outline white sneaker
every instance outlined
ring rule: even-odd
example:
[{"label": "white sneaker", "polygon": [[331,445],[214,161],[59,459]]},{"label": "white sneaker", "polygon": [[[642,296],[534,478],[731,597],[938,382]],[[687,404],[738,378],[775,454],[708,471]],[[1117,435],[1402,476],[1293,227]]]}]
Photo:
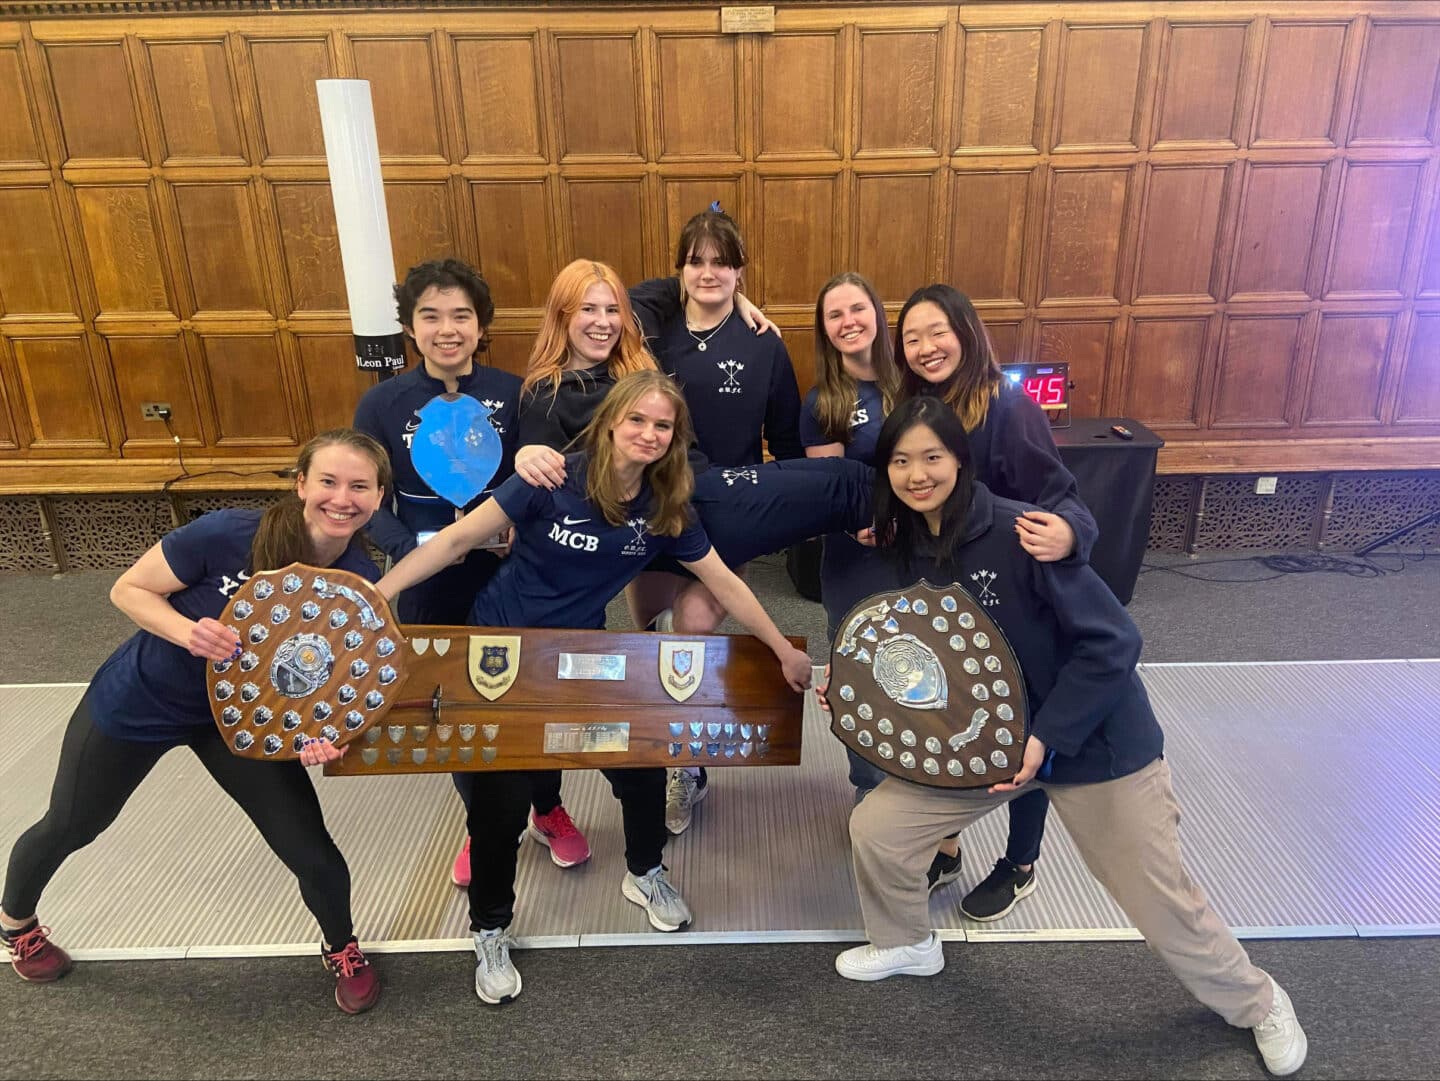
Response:
[{"label": "white sneaker", "polygon": [[475,977],[475,992],[484,1003],[496,1005],[512,1001],[522,992],[522,978],[510,959],[510,951],[513,942],[508,927],[473,933],[477,962]]},{"label": "white sneaker", "polygon": [[945,962],[941,943],[937,935],[932,932],[926,939],[916,945],[890,948],[878,948],[870,944],[848,949],[837,956],[835,963],[837,972],[845,978],[861,981],[875,981],[899,974],[922,976],[936,975],[944,968]]},{"label": "white sneaker", "polygon": [[1294,1073],[1303,1065],[1308,1051],[1307,1037],[1299,1023],[1292,1003],[1287,993],[1271,978],[1273,997],[1272,1007],[1267,1015],[1252,1031],[1267,1070],[1273,1075],[1284,1076]]},{"label": "white sneaker", "polygon": [[694,808],[708,794],[708,784],[683,769],[670,770],[666,794],[666,828],[669,833],[678,836],[691,826]]},{"label": "white sneaker", "polygon": [[644,908],[650,923],[659,931],[672,932],[678,930],[691,922],[692,914],[688,906],[668,878],[667,870],[661,865],[641,877],[627,871],[622,884],[622,892],[627,899]]}]

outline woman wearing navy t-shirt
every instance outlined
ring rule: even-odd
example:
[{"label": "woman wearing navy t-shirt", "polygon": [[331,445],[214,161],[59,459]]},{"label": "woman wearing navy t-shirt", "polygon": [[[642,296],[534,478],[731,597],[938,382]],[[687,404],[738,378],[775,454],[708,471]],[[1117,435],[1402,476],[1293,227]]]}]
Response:
[{"label": "woman wearing navy t-shirt", "polygon": [[117,579],[110,599],[141,628],[99,668],[68,723],[47,814],[17,840],[11,853],[0,912],[0,931],[18,976],[38,983],[58,979],[70,969],[70,958],[49,940],[35,913],[41,894],[64,860],[104,832],[160,758],[173,748],[185,745],[254,823],[268,844],[297,878],[302,897],[321,927],[323,960],[336,979],[335,998],[342,1011],[355,1014],[375,1005],[381,984],[352,935],[349,868],[327,831],[316,793],[303,767],[327,762],[343,753],[321,739],[305,749],[298,762],[263,762],[234,756],[218,733],[207,695],[206,662],[232,660],[242,649],[235,632],[218,620],[235,592],[253,571],[276,569],[295,562],[342,569],[376,580],[379,570],[354,540],[380,503],[391,478],[385,450],[363,433],[338,428],[315,437],[299,453],[295,491],[264,513],[236,509],[213,512],[168,534]]},{"label": "woman wearing navy t-shirt", "polygon": [[[404,559],[377,584],[390,597],[439,570],[486,537],[513,525],[517,534],[515,551],[477,598],[471,616],[472,625],[603,629],[607,602],[658,556],[671,556],[693,571],[743,624],[773,650],[791,686],[800,691],[810,683],[809,656],[789,644],[749,590],[721,561],[689,507],[694,478],[685,453],[692,434],[684,399],[670,378],[652,369],[622,377],[596,411],[584,439],[584,451],[565,460],[565,479],[553,489],[528,485],[518,474],[502,485],[493,498]],[[482,1001],[493,1004],[511,1000],[521,992],[522,981],[509,956],[517,840],[525,824],[530,787],[527,773],[468,773],[472,788],[469,817],[472,869],[469,898],[477,961],[475,989]],[[669,880],[663,864],[665,769],[602,770],[622,804],[627,870],[621,884],[624,897],[643,907],[652,926],[670,932],[690,923],[691,911]]]}]

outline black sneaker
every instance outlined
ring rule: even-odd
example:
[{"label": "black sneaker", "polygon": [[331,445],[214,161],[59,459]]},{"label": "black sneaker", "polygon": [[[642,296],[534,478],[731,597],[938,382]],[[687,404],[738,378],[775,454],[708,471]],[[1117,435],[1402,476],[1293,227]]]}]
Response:
[{"label": "black sneaker", "polygon": [[956,855],[950,856],[938,850],[927,872],[927,890],[932,893],[937,889],[956,880],[961,873],[962,859],[962,853],[958,849]]},{"label": "black sneaker", "polygon": [[960,908],[963,914],[970,919],[983,922],[996,920],[1008,914],[1018,901],[1034,891],[1036,883],[1034,868],[1026,872],[1003,856],[996,863],[994,870],[962,900]]}]

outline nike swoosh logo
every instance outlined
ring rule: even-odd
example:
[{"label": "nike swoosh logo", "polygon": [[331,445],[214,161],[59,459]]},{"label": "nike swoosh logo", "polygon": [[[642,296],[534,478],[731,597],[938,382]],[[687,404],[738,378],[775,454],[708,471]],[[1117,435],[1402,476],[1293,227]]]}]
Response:
[{"label": "nike swoosh logo", "polygon": [[584,523],[591,521],[590,519],[573,519],[567,515],[563,519],[563,524],[567,526],[571,526]]},{"label": "nike swoosh logo", "polygon": [[413,432],[417,430],[420,425],[420,420],[413,418],[405,423],[405,432]]}]

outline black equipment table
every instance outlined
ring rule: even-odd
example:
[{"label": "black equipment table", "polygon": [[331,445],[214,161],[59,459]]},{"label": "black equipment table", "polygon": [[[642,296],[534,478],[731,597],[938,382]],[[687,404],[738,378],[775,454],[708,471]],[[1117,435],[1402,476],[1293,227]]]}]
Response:
[{"label": "black equipment table", "polygon": [[[1062,461],[1076,478],[1080,495],[1095,517],[1100,532],[1089,562],[1124,605],[1130,602],[1148,541],[1157,455],[1164,441],[1144,425],[1129,418],[1075,418],[1069,427],[1052,429]],[[818,539],[794,546],[787,552],[787,570],[799,594],[817,602],[820,598],[819,573],[822,543]],[[1125,441],[1112,430],[1117,425],[1128,429],[1134,437]]]}]

